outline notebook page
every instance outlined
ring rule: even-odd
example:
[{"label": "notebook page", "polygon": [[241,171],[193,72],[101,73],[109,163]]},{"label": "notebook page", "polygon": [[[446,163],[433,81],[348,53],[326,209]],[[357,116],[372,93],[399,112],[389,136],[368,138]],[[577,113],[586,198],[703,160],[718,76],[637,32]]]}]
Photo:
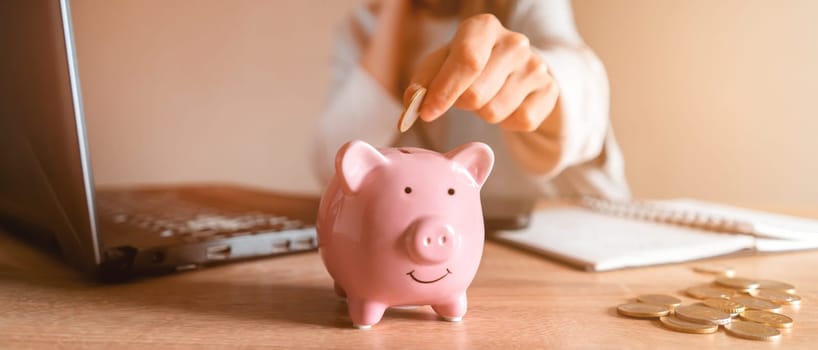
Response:
[{"label": "notebook page", "polygon": [[760,252],[780,252],[813,249],[818,248],[818,240],[798,240],[776,239],[756,238],[756,250]]},{"label": "notebook page", "polygon": [[552,208],[533,212],[529,228],[517,231],[498,232],[495,237],[499,240],[530,250],[544,254],[590,270],[601,271],[624,268],[685,261],[722,255],[754,248],[754,238],[749,236],[713,233],[675,226],[635,220],[597,213],[583,208],[571,207],[567,208]]},{"label": "notebook page", "polygon": [[706,214],[707,215],[746,222],[752,225],[754,231],[763,236],[773,238],[795,240],[813,240],[818,241],[818,220],[775,214],[713,203],[689,199],[677,199],[673,200],[663,200],[651,202],[660,207]]}]

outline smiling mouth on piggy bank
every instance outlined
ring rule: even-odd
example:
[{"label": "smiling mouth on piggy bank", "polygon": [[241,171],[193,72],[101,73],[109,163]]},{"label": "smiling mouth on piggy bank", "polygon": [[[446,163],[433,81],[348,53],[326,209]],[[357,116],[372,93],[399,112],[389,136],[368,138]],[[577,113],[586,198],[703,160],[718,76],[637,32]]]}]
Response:
[{"label": "smiling mouth on piggy bank", "polygon": [[446,273],[443,275],[435,279],[431,280],[423,280],[419,279],[416,277],[414,275],[415,270],[409,271],[411,272],[406,273],[406,275],[410,276],[413,280],[419,283],[428,284],[434,283],[439,281],[446,277],[447,276],[452,273],[447,267],[446,269]]}]

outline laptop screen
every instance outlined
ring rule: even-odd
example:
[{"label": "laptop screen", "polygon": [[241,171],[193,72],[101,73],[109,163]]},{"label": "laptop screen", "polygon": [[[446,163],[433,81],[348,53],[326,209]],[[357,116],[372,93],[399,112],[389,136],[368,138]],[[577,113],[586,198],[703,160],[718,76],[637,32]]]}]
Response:
[{"label": "laptop screen", "polygon": [[91,206],[90,176],[84,150],[84,132],[79,101],[79,90],[74,88],[76,84],[70,37],[70,21],[62,21],[70,16],[67,1],[34,0],[30,1],[3,1],[0,5],[0,35],[4,36],[0,50],[0,85],[0,169],[0,215],[23,225],[37,227],[26,232],[48,231],[57,233],[56,238],[66,258],[83,269],[90,270],[101,260],[96,239],[94,213],[87,209]]}]

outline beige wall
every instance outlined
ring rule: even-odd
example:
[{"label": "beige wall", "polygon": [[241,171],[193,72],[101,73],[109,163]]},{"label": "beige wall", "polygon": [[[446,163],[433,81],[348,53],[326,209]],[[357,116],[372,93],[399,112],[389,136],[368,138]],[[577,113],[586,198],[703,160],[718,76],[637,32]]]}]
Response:
[{"label": "beige wall", "polygon": [[612,118],[626,157],[628,175],[637,196],[689,196],[740,203],[818,204],[818,151],[818,20],[818,1],[717,0],[607,0],[609,1],[575,1],[576,19],[586,40],[599,54],[607,66],[611,82]]},{"label": "beige wall", "polygon": [[[356,1],[174,0],[129,1],[74,0],[75,25],[96,182],[110,184],[198,181],[234,181],[280,190],[315,192],[319,189],[310,171],[311,123],[321,106],[327,80],[327,59],[333,26]],[[723,201],[768,204],[818,204],[818,165],[813,155],[818,148],[818,97],[818,25],[811,14],[818,13],[818,1],[704,0],[583,0],[574,2],[578,25],[586,40],[599,53],[608,68],[612,89],[612,119],[627,160],[629,178],[637,196],[662,197],[687,196]]]},{"label": "beige wall", "polygon": [[297,192],[318,192],[318,186],[312,174],[307,150],[312,142],[312,120],[321,108],[328,72],[328,58],[334,24],[356,1],[209,0],[74,0],[72,4],[82,87],[84,94],[93,167],[97,184],[108,185],[163,182],[228,181]]}]

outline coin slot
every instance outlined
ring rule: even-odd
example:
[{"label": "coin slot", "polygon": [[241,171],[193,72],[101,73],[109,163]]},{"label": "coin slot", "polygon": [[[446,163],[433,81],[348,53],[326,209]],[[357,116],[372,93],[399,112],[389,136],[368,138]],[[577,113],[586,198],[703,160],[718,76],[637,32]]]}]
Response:
[{"label": "coin slot", "polygon": [[403,148],[399,148],[398,151],[405,154],[410,154],[412,153],[408,150]]},{"label": "coin slot", "polygon": [[231,249],[230,245],[226,244],[222,244],[220,245],[216,245],[208,247],[206,251],[206,255],[208,260],[223,260],[227,259],[230,255]]}]

